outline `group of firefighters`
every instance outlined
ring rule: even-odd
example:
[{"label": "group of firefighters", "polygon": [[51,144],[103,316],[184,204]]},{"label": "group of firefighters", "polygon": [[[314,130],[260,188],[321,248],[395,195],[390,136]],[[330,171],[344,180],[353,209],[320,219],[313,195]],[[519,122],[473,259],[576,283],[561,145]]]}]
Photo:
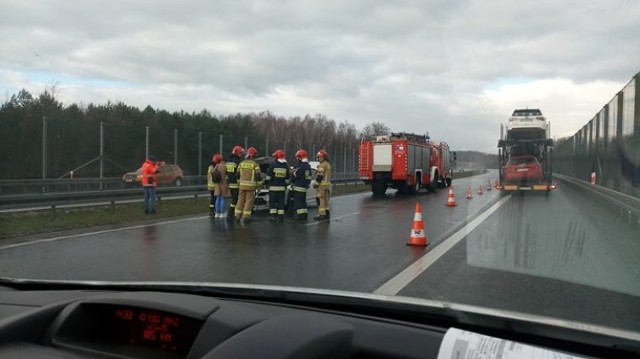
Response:
[{"label": "group of firefighters", "polygon": [[[242,222],[246,223],[252,221],[252,212],[256,196],[256,191],[264,185],[269,190],[269,206],[270,220],[278,222],[284,222],[287,188],[290,184],[293,195],[293,208],[296,220],[307,221],[308,213],[306,198],[310,184],[316,191],[316,196],[318,200],[318,214],[314,219],[320,221],[329,219],[329,205],[331,181],[331,167],[326,150],[320,150],[316,156],[319,163],[316,172],[316,176],[313,180],[307,152],[303,149],[298,150],[295,155],[297,162],[296,166],[291,167],[287,164],[285,152],[280,149],[271,154],[274,160],[269,166],[266,172],[266,177],[262,179],[260,167],[256,160],[258,153],[253,146],[245,150],[242,146],[234,146],[229,157],[226,161],[221,154],[214,154],[207,172],[208,184],[208,189],[211,193],[211,201],[209,205],[210,215],[215,218],[224,218],[233,219],[237,223]],[[225,215],[227,197],[230,198],[229,208]]]}]

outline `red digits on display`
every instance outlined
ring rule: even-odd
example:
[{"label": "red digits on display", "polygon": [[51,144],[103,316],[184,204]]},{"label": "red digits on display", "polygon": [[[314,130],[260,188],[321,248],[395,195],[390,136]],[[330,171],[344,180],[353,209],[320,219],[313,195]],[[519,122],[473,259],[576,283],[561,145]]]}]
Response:
[{"label": "red digits on display", "polygon": [[156,335],[155,331],[151,330],[145,330],[143,333],[143,338],[147,340],[154,341],[156,340]]},{"label": "red digits on display", "polygon": [[115,317],[127,320],[132,320],[134,315],[132,310],[126,309],[116,309]]}]

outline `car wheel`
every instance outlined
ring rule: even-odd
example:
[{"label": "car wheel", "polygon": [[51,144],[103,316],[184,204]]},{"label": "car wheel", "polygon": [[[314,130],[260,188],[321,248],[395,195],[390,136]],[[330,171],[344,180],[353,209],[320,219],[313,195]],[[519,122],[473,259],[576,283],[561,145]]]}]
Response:
[{"label": "car wheel", "polygon": [[182,178],[176,178],[175,182],[174,180],[174,185],[177,186],[181,186],[182,184]]}]

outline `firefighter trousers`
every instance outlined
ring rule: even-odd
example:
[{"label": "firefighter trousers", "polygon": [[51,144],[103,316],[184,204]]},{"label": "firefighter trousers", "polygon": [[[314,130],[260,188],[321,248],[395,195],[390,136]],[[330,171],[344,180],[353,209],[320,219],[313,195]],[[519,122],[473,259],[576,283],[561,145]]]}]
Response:
[{"label": "firefighter trousers", "polygon": [[252,211],[255,199],[255,190],[248,190],[240,189],[238,193],[238,200],[235,209],[234,213],[236,218],[240,218],[242,217],[246,219],[251,218]]},{"label": "firefighter trousers", "polygon": [[295,214],[299,216],[303,215],[308,214],[307,204],[306,200],[307,194],[306,192],[298,191],[294,191],[293,193],[294,205]]},{"label": "firefighter trousers", "polygon": [[239,193],[239,189],[237,188],[230,188],[231,197],[230,202],[230,206],[228,214],[229,218],[235,215],[235,210],[238,200]]},{"label": "firefighter trousers", "polygon": [[285,191],[281,190],[281,191],[274,190],[276,191],[269,190],[269,201],[270,215],[285,215]]},{"label": "firefighter trousers", "polygon": [[319,201],[318,208],[319,215],[324,216],[328,213],[327,212],[330,208],[329,204],[330,198],[330,189],[327,187],[319,187],[317,190],[317,197]]}]

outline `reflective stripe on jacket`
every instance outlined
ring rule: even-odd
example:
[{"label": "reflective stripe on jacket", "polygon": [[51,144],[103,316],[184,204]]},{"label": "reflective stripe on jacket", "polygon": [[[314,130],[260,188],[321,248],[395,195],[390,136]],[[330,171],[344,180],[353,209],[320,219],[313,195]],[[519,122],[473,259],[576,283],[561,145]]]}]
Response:
[{"label": "reflective stripe on jacket", "polygon": [[246,159],[240,162],[236,170],[236,176],[238,181],[238,185],[239,189],[244,190],[255,190],[258,186],[258,182],[260,179],[260,168],[258,164],[252,159]]},{"label": "reflective stripe on jacket", "polygon": [[286,187],[290,181],[290,173],[289,168],[286,162],[276,161],[269,166],[266,175],[266,180],[269,181],[269,191],[285,191]]},{"label": "reflective stripe on jacket", "polygon": [[298,166],[292,173],[293,183],[293,190],[299,192],[306,192],[309,187],[311,180],[311,165],[307,162],[299,161]]},{"label": "reflective stripe on jacket", "polygon": [[229,161],[226,162],[227,176],[229,187],[231,189],[237,189],[238,187],[236,170],[237,170],[238,165],[241,161],[240,157],[237,156],[232,154],[229,160]]}]

